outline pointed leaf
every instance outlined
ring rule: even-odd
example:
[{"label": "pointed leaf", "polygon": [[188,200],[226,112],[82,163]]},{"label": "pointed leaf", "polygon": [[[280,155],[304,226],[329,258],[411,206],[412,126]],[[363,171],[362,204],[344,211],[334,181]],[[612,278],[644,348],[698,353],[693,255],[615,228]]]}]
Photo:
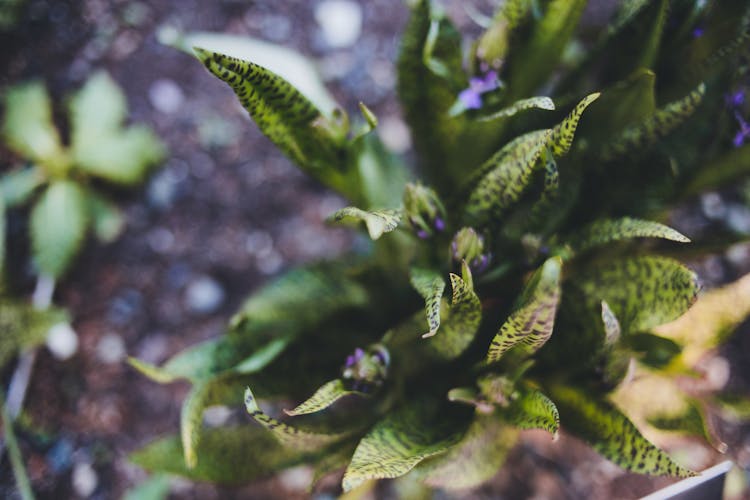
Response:
[{"label": "pointed leaf", "polygon": [[560,423],[560,417],[556,406],[549,398],[539,391],[531,389],[532,390],[521,390],[516,397],[502,413],[505,418],[511,423],[517,427],[523,429],[542,429],[551,433],[556,439]]},{"label": "pointed leaf", "polygon": [[266,414],[260,409],[254,396],[251,390],[247,388],[244,395],[245,405],[248,413],[257,422],[268,430],[273,433],[277,440],[284,445],[292,447],[302,451],[311,451],[318,450],[343,439],[350,435],[346,433],[340,434],[326,434],[302,430],[284,423]]},{"label": "pointed leaf", "polygon": [[444,422],[434,422],[435,415],[430,418],[423,410],[414,405],[390,413],[373,427],[358,444],[351,461],[344,475],[342,484],[344,491],[350,491],[369,479],[394,478],[404,475],[424,459],[444,452],[458,441],[459,436],[446,431]]},{"label": "pointed leaf", "polygon": [[442,298],[445,287],[445,282],[439,273],[429,270],[416,268],[412,268],[410,278],[411,285],[425,299],[425,307],[429,331],[423,335],[423,338],[429,337],[435,335],[440,325],[440,319]]},{"label": "pointed leaf", "polygon": [[596,247],[605,245],[612,242],[632,238],[661,238],[673,241],[685,243],[690,242],[688,238],[677,231],[659,223],[645,220],[625,217],[618,219],[603,219],[596,221],[583,229],[571,238],[569,242],[573,254],[579,254]]},{"label": "pointed leaf", "polygon": [[309,100],[288,82],[271,71],[251,62],[195,47],[194,52],[211,73],[228,84],[235,92],[243,105],[263,133],[269,137],[278,147],[303,169],[313,176],[337,189],[342,189],[343,185],[339,173],[344,166],[342,160],[344,156],[333,131],[335,127]]},{"label": "pointed leaf", "polygon": [[675,319],[684,313],[696,299],[699,287],[695,273],[673,260],[661,257],[647,257],[643,256],[619,260],[613,262],[591,266],[575,278],[570,290],[574,301],[579,299],[578,291],[582,292],[592,311],[598,316],[602,299],[606,301],[620,322],[623,332],[632,333],[647,330]]},{"label": "pointed leaf", "polygon": [[520,344],[525,346],[533,353],[548,340],[552,333],[558,304],[560,297],[561,268],[562,262],[559,258],[552,258],[547,260],[529,283],[524,294],[527,298],[524,304],[509,317],[502,326],[492,341],[486,359],[489,364],[498,361],[504,353],[513,347]]},{"label": "pointed leaf", "polygon": [[477,486],[494,476],[503,465],[508,454],[518,439],[518,430],[500,421],[493,416],[478,414],[461,439],[445,453],[425,460],[416,467],[413,473],[430,487],[451,490],[461,490]]},{"label": "pointed leaf", "polygon": [[686,477],[696,475],[677,464],[664,452],[645,439],[628,418],[608,402],[594,399],[575,389],[569,387],[555,386],[551,393],[559,409],[563,428],[586,441],[602,455],[626,470],[652,475],[665,475]]},{"label": "pointed leaf", "polygon": [[6,208],[12,208],[26,203],[34,192],[44,181],[44,176],[38,167],[32,166],[32,167],[13,170],[6,173],[0,177],[0,196],[4,201]]},{"label": "pointed leaf", "polygon": [[601,154],[602,158],[609,161],[634,151],[640,151],[647,148],[666,135],[689,118],[701,102],[706,91],[706,84],[702,83],[683,99],[670,103],[656,111],[652,116],[640,123],[627,128],[615,139],[604,147]]},{"label": "pointed leaf", "polygon": [[33,207],[31,214],[31,234],[33,253],[35,262],[41,272],[55,278],[60,278],[68,269],[83,243],[89,221],[85,193],[78,184],[70,181],[58,181],[50,185]]},{"label": "pointed leaf", "polygon": [[401,210],[389,209],[367,211],[354,207],[349,206],[339,210],[329,217],[330,222],[364,221],[371,239],[376,240],[383,234],[394,230],[398,225],[402,215]]},{"label": "pointed leaf", "polygon": [[74,150],[85,149],[100,139],[118,132],[127,115],[127,103],[124,93],[106,72],[98,71],[87,80],[85,84],[70,100],[69,106],[72,134],[72,146]]},{"label": "pointed leaf", "polygon": [[94,233],[99,241],[105,243],[113,242],[121,233],[125,225],[125,219],[123,214],[115,204],[91,190],[87,190],[87,198],[89,215],[92,220]]},{"label": "pointed leaf", "polygon": [[548,97],[533,97],[517,101],[511,105],[496,112],[477,118],[477,121],[489,121],[501,118],[512,116],[522,111],[530,109],[535,109],[554,110],[555,108],[553,101]]},{"label": "pointed leaf", "polygon": [[205,381],[194,385],[188,395],[183,402],[180,418],[181,436],[184,453],[184,460],[187,468],[191,469],[195,467],[198,462],[197,447],[200,441],[203,412],[206,406],[206,401],[210,396],[211,387],[214,381]]},{"label": "pointed leaf", "polygon": [[352,394],[362,394],[360,392],[346,389],[344,382],[340,379],[336,379],[326,383],[317,390],[312,396],[292,410],[285,410],[286,415],[295,416],[317,412],[327,408],[343,397]]},{"label": "pointed leaf", "polygon": [[86,135],[87,139],[83,142],[73,151],[77,167],[89,174],[103,179],[107,181],[126,186],[133,186],[142,182],[151,167],[157,164],[166,155],[164,146],[155,135],[152,130],[145,126],[136,125],[128,128],[114,131],[105,135]]},{"label": "pointed leaf", "polygon": [[601,300],[601,314],[605,335],[605,345],[612,346],[618,342],[621,336],[621,327],[617,318],[605,300]]},{"label": "pointed leaf", "polygon": [[429,340],[431,348],[441,357],[451,359],[459,356],[469,345],[478,331],[481,320],[481,303],[477,295],[468,283],[457,275],[451,273],[450,278],[453,292],[451,304],[446,318],[442,323],[441,334]]},{"label": "pointed leaf", "polygon": [[528,133],[517,138],[505,146],[485,163],[474,176],[479,177],[479,181],[471,184],[476,186],[470,194],[465,208],[464,219],[464,225],[475,227],[482,227],[491,221],[499,219],[509,207],[519,200],[529,184],[537,162],[547,143],[550,132],[548,129]]},{"label": "pointed leaf", "polygon": [[583,98],[563,121],[554,127],[548,139],[547,145],[555,156],[559,158],[567,153],[571,147],[577,126],[583,113],[590,104],[599,98],[600,93],[592,93]]},{"label": "pointed leaf", "polygon": [[255,426],[246,425],[237,427],[227,427],[205,430],[196,450],[196,454],[200,457],[198,464],[192,469],[187,468],[183,459],[184,454],[180,438],[176,436],[160,439],[150,444],[131,455],[130,459],[136,464],[148,470],[175,474],[199,481],[208,481],[224,484],[243,484],[262,477],[269,476],[279,471],[313,459],[314,456],[281,446],[268,432]]},{"label": "pointed leaf", "polygon": [[20,155],[40,163],[51,163],[55,164],[63,160],[64,153],[57,130],[52,122],[52,107],[49,96],[42,82],[34,82],[10,88],[5,95],[5,115],[3,123],[2,134],[8,146]]},{"label": "pointed leaf", "polygon": [[670,415],[664,414],[650,417],[648,420],[649,424],[661,430],[680,432],[689,435],[700,437],[711,443],[715,441],[709,428],[707,419],[704,411],[699,402],[694,400],[689,400],[687,406],[683,413]]}]

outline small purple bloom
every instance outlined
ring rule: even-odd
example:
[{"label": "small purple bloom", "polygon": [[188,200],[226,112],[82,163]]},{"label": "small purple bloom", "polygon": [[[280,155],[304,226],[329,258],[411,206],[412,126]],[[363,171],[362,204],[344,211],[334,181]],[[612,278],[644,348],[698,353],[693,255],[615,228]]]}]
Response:
[{"label": "small purple bloom", "polygon": [[438,217],[436,217],[434,221],[434,226],[437,231],[442,232],[445,228],[445,223],[442,218]]},{"label": "small purple bloom", "polygon": [[743,91],[738,91],[730,96],[729,100],[729,104],[734,107],[739,107],[743,105],[745,100],[745,95]]},{"label": "small purple bloom", "polygon": [[698,38],[702,37],[704,33],[704,29],[702,27],[698,27],[693,30],[692,34],[694,38]]},{"label": "small purple bloom", "polygon": [[494,90],[499,87],[497,71],[492,70],[479,77],[471,77],[469,83],[469,87],[460,92],[458,97],[466,109],[479,109],[482,105],[482,100],[481,95]]},{"label": "small purple bloom", "polygon": [[365,354],[364,350],[360,348],[356,348],[354,352],[354,358],[355,362],[359,362],[360,361],[364,358]]},{"label": "small purple bloom", "polygon": [[429,238],[429,236],[428,232],[422,229],[419,229],[416,234],[420,239],[424,240]]},{"label": "small purple bloom", "polygon": [[352,367],[355,363],[355,359],[353,355],[349,355],[348,357],[347,355],[345,367],[348,368]]},{"label": "small purple bloom", "polygon": [[458,97],[466,109],[477,109],[481,108],[482,102],[480,94],[475,91],[471,88],[468,88],[462,91],[461,91]]},{"label": "small purple bloom", "polygon": [[739,147],[743,145],[746,140],[750,139],[750,126],[743,118],[738,111],[735,111],[735,117],[739,123],[740,129],[734,137],[733,142],[734,147]]}]

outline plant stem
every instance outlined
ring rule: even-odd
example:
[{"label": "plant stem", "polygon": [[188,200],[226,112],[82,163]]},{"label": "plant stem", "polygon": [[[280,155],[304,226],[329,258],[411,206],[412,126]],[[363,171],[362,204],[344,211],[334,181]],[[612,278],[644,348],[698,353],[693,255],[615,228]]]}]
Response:
[{"label": "plant stem", "polygon": [[1,394],[0,395],[0,409],[3,425],[5,442],[7,443],[7,447],[13,473],[18,490],[23,500],[34,500],[34,495],[24,465],[19,446],[13,431],[13,423]]},{"label": "plant stem", "polygon": [[[7,410],[11,419],[15,420],[19,415],[23,405],[30,380],[37,352],[37,348],[33,348],[22,353],[19,358],[19,361],[12,377],[8,391],[7,404]],[[43,310],[48,309],[51,304],[55,286],[55,279],[47,276],[39,276],[36,287],[32,296],[32,303],[35,308],[39,310]]]}]

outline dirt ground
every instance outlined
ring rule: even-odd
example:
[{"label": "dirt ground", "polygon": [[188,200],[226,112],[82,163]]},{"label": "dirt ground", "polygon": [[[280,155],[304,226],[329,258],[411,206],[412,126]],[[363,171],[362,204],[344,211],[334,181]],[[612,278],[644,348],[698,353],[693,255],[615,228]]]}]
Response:
[{"label": "dirt ground", "polygon": [[[141,191],[112,193],[126,209],[129,226],[118,241],[105,247],[91,242],[66,280],[59,286],[55,301],[71,310],[80,340],[79,352],[67,362],[56,361],[45,349],[39,352],[27,402],[28,430],[20,436],[33,486],[40,498],[78,498],[81,466],[88,463],[96,483],[89,498],[117,498],[147,475],[127,461],[127,454],[160,435],[179,430],[179,407],[188,387],[184,384],[158,385],[138,374],[124,362],[125,353],[156,364],[187,346],[218,334],[246,295],[274,275],[293,265],[344,252],[358,243],[348,231],[328,228],[322,220],[344,202],[298,172],[257,130],[241,110],[229,89],[209,75],[195,59],[157,42],[157,34],[164,26],[251,35],[296,49],[319,61],[337,100],[352,113],[361,98],[397,140],[402,126],[393,89],[397,40],[408,10],[400,0],[361,0],[364,27],[356,44],[346,49],[329,49],[314,16],[314,1],[156,0],[139,2],[110,0],[28,0],[16,28],[0,37],[0,86],[35,78],[44,79],[57,101],[79,86],[94,69],[105,68],[127,92],[132,121],[150,124],[169,147],[169,158]],[[529,432],[496,479],[464,498],[635,498],[671,481],[626,474],[568,436],[551,445],[546,435]],[[289,474],[237,490],[176,481],[169,498],[289,498],[306,496]],[[748,366],[750,347],[747,324],[726,352],[733,366]],[[750,439],[742,429],[726,430],[746,461],[750,464]],[[730,281],[741,269],[721,259],[714,267],[714,282]],[[0,498],[12,497],[13,483],[6,458],[0,464]],[[10,238],[24,239],[26,213],[11,213]],[[702,465],[716,463],[718,455],[702,446],[687,444],[703,457]],[[33,290],[33,277],[24,269],[14,271],[23,290]],[[743,372],[732,372],[733,382],[748,388]],[[457,8],[462,27],[471,28],[467,15]],[[395,494],[386,485],[377,496]],[[23,244],[15,244],[16,254],[24,253]],[[64,113],[58,113],[57,120],[64,127]]]}]

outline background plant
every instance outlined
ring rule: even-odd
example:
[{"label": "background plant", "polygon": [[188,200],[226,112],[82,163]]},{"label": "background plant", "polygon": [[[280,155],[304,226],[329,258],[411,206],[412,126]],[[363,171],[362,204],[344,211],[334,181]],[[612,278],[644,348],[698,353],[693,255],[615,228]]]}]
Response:
[{"label": "background plant", "polygon": [[[369,259],[294,271],[247,301],[224,337],[185,351],[160,368],[134,363],[157,380],[191,379],[194,388],[183,406],[181,439],[156,443],[135,457],[143,465],[216,481],[239,482],[303,461],[317,462],[321,472],[347,464],[345,490],[371,478],[393,477],[409,472],[436,487],[470,487],[495,473],[515,438],[515,427],[540,427],[555,433],[559,423],[626,469],[659,474],[689,474],[646,440],[607,396],[622,381],[631,357],[654,370],[680,368],[680,346],[650,330],[683,314],[699,291],[694,274],[667,256],[645,256],[643,247],[625,240],[650,236],[685,243],[688,238],[649,218],[662,218],[667,207],[697,188],[723,183],[744,172],[730,158],[748,154],[743,147],[732,151],[733,120],[725,105],[725,95],[740,75],[730,63],[746,39],[747,13],[743,6],[694,3],[625,3],[607,31],[582,60],[560,59],[585,3],[551,1],[538,12],[525,2],[507,3],[472,51],[466,74],[456,32],[424,2],[417,3],[402,44],[399,90],[429,185],[408,184],[403,191],[392,184],[394,168],[373,137],[350,131],[343,111],[325,114],[291,85],[260,67],[207,50],[196,50],[208,69],[231,85],[264,132],[308,173],[346,195],[355,204],[332,215],[335,222],[363,221],[375,242]],[[253,391],[244,393],[248,412],[288,447],[272,447],[270,436],[248,426],[201,432],[201,414],[206,405],[235,401],[245,384],[267,397],[310,398],[289,414],[315,413],[348,394],[355,394],[320,416],[299,417],[299,427],[279,422],[259,408]],[[553,99],[533,95],[551,76]],[[364,106],[365,130],[377,123]],[[539,112],[555,107],[571,112],[566,116]],[[451,301],[442,298],[450,270]],[[248,456],[247,449],[270,450],[261,457]],[[675,246],[663,246],[659,254],[681,253]]]}]

